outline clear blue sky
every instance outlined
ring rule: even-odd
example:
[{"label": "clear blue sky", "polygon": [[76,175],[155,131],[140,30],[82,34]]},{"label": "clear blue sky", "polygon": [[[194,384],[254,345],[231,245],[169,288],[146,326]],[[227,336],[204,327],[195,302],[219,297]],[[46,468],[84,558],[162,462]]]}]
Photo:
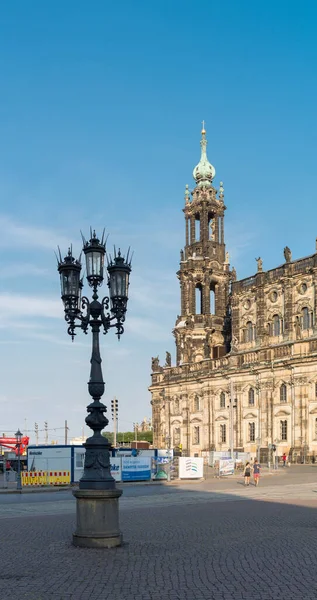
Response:
[{"label": "clear blue sky", "polygon": [[69,421],[70,435],[79,435],[84,422],[90,359],[89,339],[78,336],[74,345],[68,340],[59,297],[59,284],[53,251],[58,242],[66,250],[70,240],[79,252],[80,229],[87,233],[90,225],[110,232],[109,242],[135,249],[127,330],[119,345],[112,331],[103,342],[103,363],[107,385],[106,402],[116,393],[120,404],[120,429],[151,414],[149,392],[151,356],[159,354],[163,361],[166,349],[174,353],[172,330],[179,307],[179,290],[175,274],[184,237],[182,208],[185,183],[193,185],[192,170],[199,159],[201,120],[207,121],[208,157],[216,169],[216,184],[224,180],[226,207],[226,243],[240,279],[255,272],[255,257],[262,256],[265,270],[283,262],[283,246],[291,247],[294,258],[314,253],[317,232],[316,107],[317,83],[316,2],[285,0],[262,2],[164,0],[159,2],[131,1],[15,1],[2,4],[0,20],[0,334],[1,385],[0,390],[0,431],[22,429],[49,421],[50,439],[61,440],[64,418]]}]

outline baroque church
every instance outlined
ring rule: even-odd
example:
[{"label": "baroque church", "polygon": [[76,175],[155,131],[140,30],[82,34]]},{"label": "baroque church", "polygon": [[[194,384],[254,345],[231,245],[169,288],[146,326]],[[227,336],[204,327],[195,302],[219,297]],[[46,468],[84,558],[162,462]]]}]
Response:
[{"label": "baroque church", "polygon": [[176,344],[176,366],[171,364],[171,356],[167,351],[165,365],[160,365],[159,357],[152,358],[152,382],[150,387],[154,438],[154,446],[158,448],[169,447],[180,450],[184,456],[200,456],[212,450],[223,451],[230,449],[259,454],[262,460],[270,460],[274,448],[279,457],[286,451],[291,460],[305,460],[317,453],[317,253],[294,261],[290,249],[284,248],[284,263],[268,271],[263,271],[261,258],[257,258],[257,272],[247,279],[237,280],[235,269],[230,267],[228,254],[225,247],[224,220],[225,211],[224,188],[221,181],[218,189],[214,188],[215,167],[208,161],[206,132],[203,126],[201,141],[201,159],[192,173],[196,184],[192,192],[186,185],[183,211],[185,218],[185,246],[180,255],[180,265],[177,274],[180,284],[181,308],[173,332]]}]

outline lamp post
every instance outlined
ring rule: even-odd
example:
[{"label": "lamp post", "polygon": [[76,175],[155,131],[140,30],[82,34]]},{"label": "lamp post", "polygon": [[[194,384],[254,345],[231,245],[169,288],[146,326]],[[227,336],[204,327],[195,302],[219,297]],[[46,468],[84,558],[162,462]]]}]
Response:
[{"label": "lamp post", "polygon": [[257,460],[260,464],[260,454],[261,442],[261,438],[259,437],[256,438],[257,450]]},{"label": "lamp post", "polygon": [[83,251],[86,261],[87,282],[93,291],[91,302],[86,296],[82,296],[83,280],[80,276],[82,263],[73,257],[71,247],[63,261],[59,249],[58,266],[61,282],[61,295],[64,306],[65,319],[68,324],[68,334],[74,339],[76,328],[80,328],[87,334],[90,325],[92,333],[92,347],[90,377],[87,389],[93,401],[87,406],[88,415],[84,421],[93,431],[93,435],[87,439],[84,445],[86,450],[85,457],[84,472],[79,484],[79,489],[73,492],[77,500],[77,529],[73,536],[73,543],[78,546],[89,547],[113,547],[122,544],[122,537],[119,529],[118,508],[118,499],[123,492],[116,489],[115,481],[110,472],[110,443],[100,432],[110,423],[105,415],[106,407],[100,400],[104,393],[105,385],[103,380],[99,342],[100,330],[105,334],[114,326],[119,340],[124,331],[123,325],[127,308],[129,280],[131,269],[131,259],[129,262],[129,251],[126,259],[114,249],[114,257],[107,257],[109,297],[104,297],[100,302],[97,290],[104,280],[104,260],[106,253],[104,233],[100,242],[94,230],[87,242],[83,236]]},{"label": "lamp post", "polygon": [[16,443],[18,460],[18,464],[17,481],[17,490],[21,492],[22,491],[21,474],[20,452],[21,448],[21,444],[22,434],[19,428],[15,435],[16,439]]}]

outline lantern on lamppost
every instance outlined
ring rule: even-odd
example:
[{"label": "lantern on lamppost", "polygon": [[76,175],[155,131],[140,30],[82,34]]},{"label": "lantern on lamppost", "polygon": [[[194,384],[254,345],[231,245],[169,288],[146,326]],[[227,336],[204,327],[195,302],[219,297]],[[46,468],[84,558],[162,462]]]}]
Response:
[{"label": "lantern on lamppost", "polygon": [[18,461],[17,483],[17,490],[21,492],[22,491],[21,474],[21,465],[20,460],[21,448],[22,434],[20,430],[18,428],[18,430],[15,434],[17,451]]},{"label": "lantern on lamppost", "polygon": [[[88,415],[85,420],[87,425],[93,430],[93,435],[87,439],[84,445],[86,449],[84,472],[79,484],[79,490],[74,492],[77,499],[77,529],[73,539],[75,544],[88,547],[109,547],[119,545],[122,539],[118,527],[118,499],[122,492],[116,489],[115,481],[110,472],[110,443],[100,432],[110,423],[105,415],[106,407],[100,400],[104,392],[105,386],[102,373],[99,340],[100,330],[105,334],[114,326],[119,340],[124,331],[123,326],[127,309],[129,281],[131,269],[131,258],[122,256],[120,250],[114,250],[113,257],[107,255],[107,266],[109,295],[99,301],[98,288],[103,284],[106,249],[104,234],[100,240],[92,230],[88,242],[82,234],[83,249],[86,265],[86,279],[93,292],[91,300],[82,295],[83,283],[81,276],[81,257],[76,260],[72,255],[72,247],[63,261],[60,252],[57,258],[61,282],[61,293],[69,335],[74,339],[76,329],[81,328],[86,335],[90,326],[92,333],[92,347],[90,377],[88,384],[88,390],[93,400],[87,407]],[[87,500],[89,500],[91,509],[89,519],[87,519]],[[109,502],[113,505],[109,511]]]}]

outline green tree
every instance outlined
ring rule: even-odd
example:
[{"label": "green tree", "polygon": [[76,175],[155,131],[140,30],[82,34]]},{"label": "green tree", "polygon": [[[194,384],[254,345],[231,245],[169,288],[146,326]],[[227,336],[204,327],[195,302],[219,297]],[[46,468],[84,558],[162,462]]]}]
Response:
[{"label": "green tree", "polygon": [[[117,433],[117,443],[129,443],[135,440],[135,433],[130,431],[125,432],[121,432]],[[138,432],[137,437],[138,441],[148,441],[151,445],[153,442],[153,431],[148,431],[146,432]],[[112,431],[107,431],[102,434],[107,437],[111,444],[113,444],[114,435]]]}]

